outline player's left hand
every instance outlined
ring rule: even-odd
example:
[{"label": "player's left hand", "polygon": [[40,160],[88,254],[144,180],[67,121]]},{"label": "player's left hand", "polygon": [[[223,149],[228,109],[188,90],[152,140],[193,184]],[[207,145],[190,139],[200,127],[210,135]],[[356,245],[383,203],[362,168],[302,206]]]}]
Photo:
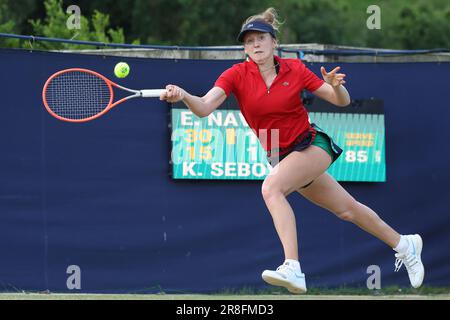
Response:
[{"label": "player's left hand", "polygon": [[320,69],[324,80],[329,84],[334,87],[337,87],[346,83],[344,79],[346,75],[341,73],[337,73],[340,69],[340,67],[338,66],[328,73],[326,71],[324,67],[322,65],[321,69]]}]

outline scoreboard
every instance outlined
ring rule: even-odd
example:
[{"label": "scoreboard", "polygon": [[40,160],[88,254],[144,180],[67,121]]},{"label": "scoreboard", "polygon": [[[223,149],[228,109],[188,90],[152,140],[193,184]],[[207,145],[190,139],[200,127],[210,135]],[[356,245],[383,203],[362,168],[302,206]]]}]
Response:
[{"label": "scoreboard", "polygon": [[[171,174],[173,179],[209,179],[232,180],[263,180],[269,173],[271,169],[266,157],[266,153],[260,144],[257,137],[249,127],[240,111],[235,99],[231,95],[224,104],[207,117],[199,118],[192,113],[184,104],[180,102],[171,106],[170,114],[171,142]],[[308,111],[311,123],[315,123],[322,129],[342,148],[343,152],[336,162],[331,165],[328,171],[337,181],[361,181],[382,182],[386,181],[384,114],[382,101],[371,99],[354,101],[349,107],[337,107],[317,98],[305,100],[305,106]]]}]

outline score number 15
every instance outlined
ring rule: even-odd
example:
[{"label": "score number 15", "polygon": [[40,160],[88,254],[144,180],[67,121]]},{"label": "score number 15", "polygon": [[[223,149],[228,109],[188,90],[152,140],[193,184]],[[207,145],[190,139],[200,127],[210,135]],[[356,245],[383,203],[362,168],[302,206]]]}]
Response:
[{"label": "score number 15", "polygon": [[[196,152],[195,143],[197,140],[203,143],[210,143],[212,139],[212,135],[211,131],[204,129],[198,132],[194,128],[185,130],[186,135],[184,139],[187,142],[192,144],[186,148],[190,156],[190,159],[193,160],[195,159],[195,150]],[[199,148],[200,155],[200,159],[204,160],[208,160],[212,158],[212,151],[211,146],[205,146],[201,145]]]}]

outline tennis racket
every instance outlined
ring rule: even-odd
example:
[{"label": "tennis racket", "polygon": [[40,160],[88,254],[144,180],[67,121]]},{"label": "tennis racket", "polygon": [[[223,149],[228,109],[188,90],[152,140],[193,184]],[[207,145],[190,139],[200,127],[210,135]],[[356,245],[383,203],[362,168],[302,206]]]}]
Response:
[{"label": "tennis racket", "polygon": [[[60,71],[50,76],[43,87],[42,96],[44,106],[51,115],[59,120],[71,122],[84,122],[93,120],[103,115],[114,107],[125,101],[135,98],[141,97],[145,98],[152,97],[159,97],[166,89],[154,89],[134,90],[118,85],[97,72],[91,70],[78,68],[73,68]],[[132,94],[114,102],[114,91],[113,87],[132,93]]]}]

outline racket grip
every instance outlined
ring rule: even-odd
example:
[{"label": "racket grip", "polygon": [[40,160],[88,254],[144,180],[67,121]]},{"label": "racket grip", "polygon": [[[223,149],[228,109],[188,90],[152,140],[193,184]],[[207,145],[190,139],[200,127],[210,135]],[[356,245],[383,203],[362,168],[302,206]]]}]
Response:
[{"label": "racket grip", "polygon": [[144,97],[158,97],[163,93],[167,91],[164,89],[149,89],[147,90],[140,90],[141,96]]}]

